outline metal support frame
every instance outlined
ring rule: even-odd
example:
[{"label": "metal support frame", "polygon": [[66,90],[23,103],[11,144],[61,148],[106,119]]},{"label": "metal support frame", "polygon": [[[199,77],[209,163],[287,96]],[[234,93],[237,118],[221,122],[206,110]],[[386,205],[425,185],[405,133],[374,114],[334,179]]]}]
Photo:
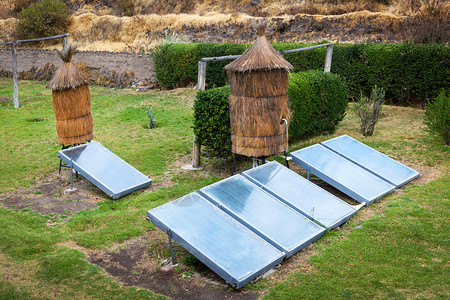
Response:
[{"label": "metal support frame", "polygon": [[[233,165],[231,173],[231,177],[232,176],[236,173],[241,173],[248,170],[256,167],[260,165],[262,165],[266,163],[266,159],[267,157],[252,158],[253,162],[253,164],[251,168],[248,168],[238,172],[236,172],[236,159],[238,155],[239,154],[233,154]],[[259,160],[262,163],[260,164],[259,165]]]},{"label": "metal support frame", "polygon": [[176,263],[173,249],[172,242],[172,236],[170,228],[169,230],[168,228],[167,232],[169,244],[170,250],[171,251],[172,263],[174,266]]}]

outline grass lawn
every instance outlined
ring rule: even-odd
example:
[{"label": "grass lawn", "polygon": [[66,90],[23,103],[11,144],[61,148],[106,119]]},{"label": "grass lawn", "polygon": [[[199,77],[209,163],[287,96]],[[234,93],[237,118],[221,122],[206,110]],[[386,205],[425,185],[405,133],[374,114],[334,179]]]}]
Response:
[{"label": "grass lawn", "polygon": [[[92,187],[96,208],[84,211],[47,214],[36,213],[32,202],[28,208],[20,209],[5,205],[6,199],[19,194],[26,200],[29,195],[42,193],[38,188],[58,180],[68,185],[67,171],[58,177],[57,141],[51,91],[45,89],[45,83],[19,81],[20,108],[14,109],[11,102],[12,88],[11,79],[0,78],[0,299],[49,298],[121,298],[138,299],[164,297],[155,291],[122,284],[97,265],[90,263],[86,254],[104,251],[118,251],[132,239],[158,233],[155,227],[145,220],[146,211],[217,181],[227,175],[231,166],[225,161],[205,160],[203,172],[181,171],[182,164],[189,164],[192,147],[192,105],[196,93],[192,89],[139,93],[129,90],[116,90],[91,86],[91,97],[95,139],[139,170],[153,179],[153,188],[112,201]],[[237,296],[247,293],[273,299],[288,298],[450,298],[449,252],[450,230],[449,148],[436,137],[424,131],[423,118],[424,112],[416,109],[385,106],[373,137],[364,137],[359,133],[357,120],[351,109],[334,134],[316,136],[290,143],[291,151],[343,134],[347,134],[419,171],[421,177],[363,210],[340,228],[332,231],[288,260],[271,276],[247,285]],[[156,129],[148,129],[147,106],[152,106],[157,123]],[[151,256],[157,247],[153,245],[144,250]],[[63,196],[54,194],[55,201]]]}]

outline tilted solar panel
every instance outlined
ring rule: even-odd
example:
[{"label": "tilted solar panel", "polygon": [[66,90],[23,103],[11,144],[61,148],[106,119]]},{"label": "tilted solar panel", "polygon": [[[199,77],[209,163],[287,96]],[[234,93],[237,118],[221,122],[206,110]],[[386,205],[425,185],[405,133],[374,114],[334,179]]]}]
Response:
[{"label": "tilted solar panel", "polygon": [[243,172],[243,175],[294,209],[321,224],[328,229],[339,226],[353,216],[357,212],[360,207],[350,205],[328,192],[309,181],[295,172],[287,168],[275,161],[273,161],[257,167]]},{"label": "tilted solar panel", "polygon": [[235,288],[239,288],[278,264],[283,260],[285,254],[268,243],[230,216],[197,193],[194,192],[171,202],[148,211],[147,216],[154,224],[164,232],[170,231],[171,237]]},{"label": "tilted solar panel", "polygon": [[403,185],[419,176],[419,173],[395,160],[354,139],[347,135],[344,135],[339,137],[323,142],[321,144],[365,169],[397,187]]},{"label": "tilted solar panel", "polygon": [[67,149],[58,152],[59,158],[69,165],[73,165],[73,169],[77,171],[113,199],[119,198],[134,191],[151,186],[152,180],[140,172],[116,155],[96,141],[91,142]]},{"label": "tilted solar panel", "polygon": [[351,197],[357,201],[368,205],[390,192],[394,190],[395,186],[389,183],[333,151],[319,144],[298,150],[290,154],[294,162],[318,177]]}]

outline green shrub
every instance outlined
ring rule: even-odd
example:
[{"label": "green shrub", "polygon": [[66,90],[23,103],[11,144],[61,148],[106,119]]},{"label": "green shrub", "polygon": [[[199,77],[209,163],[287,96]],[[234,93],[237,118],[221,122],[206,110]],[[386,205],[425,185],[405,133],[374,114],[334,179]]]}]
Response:
[{"label": "green shrub", "polygon": [[230,91],[229,86],[222,87],[198,92],[194,104],[194,132],[196,136],[197,142],[206,147],[207,156],[224,157],[230,155],[231,151],[231,133],[229,115],[229,97]]},{"label": "green shrub", "polygon": [[66,32],[68,27],[70,24],[70,11],[64,2],[57,0],[44,0],[34,3],[23,9],[18,15],[18,21],[16,30],[19,37],[25,39],[47,37],[62,34]]},{"label": "green shrub", "polygon": [[426,106],[425,118],[424,123],[428,126],[428,130],[433,133],[440,135],[443,139],[446,145],[450,145],[450,94],[442,90],[438,96],[433,102],[429,101]]},{"label": "green shrub", "polygon": [[289,135],[291,138],[300,137],[310,134],[326,131],[333,132],[337,124],[344,118],[346,108],[348,104],[348,89],[346,84],[338,75],[321,71],[312,70],[312,71],[290,74],[289,89],[288,90],[292,115],[291,123],[289,129]]},{"label": "green shrub", "polygon": [[360,99],[355,103],[354,110],[360,121],[360,129],[361,133],[365,136],[372,136],[374,131],[375,126],[378,120],[385,98],[385,93],[383,88],[378,88],[376,85],[372,90],[370,97],[366,97],[361,93]]}]

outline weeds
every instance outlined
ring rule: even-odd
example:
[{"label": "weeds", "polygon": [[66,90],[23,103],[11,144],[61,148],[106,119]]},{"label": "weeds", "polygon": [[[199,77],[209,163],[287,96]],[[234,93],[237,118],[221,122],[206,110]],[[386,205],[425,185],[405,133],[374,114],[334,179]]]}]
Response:
[{"label": "weeds", "polygon": [[152,107],[148,106],[147,109],[148,117],[149,121],[148,128],[151,128],[149,129],[155,128],[156,124],[156,119],[153,114],[152,111]]},{"label": "weeds", "polygon": [[372,136],[374,131],[375,126],[379,118],[380,114],[385,98],[385,92],[383,88],[378,88],[376,85],[372,90],[371,94],[369,98],[365,96],[361,93],[359,101],[355,104],[354,109],[356,114],[359,118],[360,122],[360,129],[361,133],[365,136]]}]

